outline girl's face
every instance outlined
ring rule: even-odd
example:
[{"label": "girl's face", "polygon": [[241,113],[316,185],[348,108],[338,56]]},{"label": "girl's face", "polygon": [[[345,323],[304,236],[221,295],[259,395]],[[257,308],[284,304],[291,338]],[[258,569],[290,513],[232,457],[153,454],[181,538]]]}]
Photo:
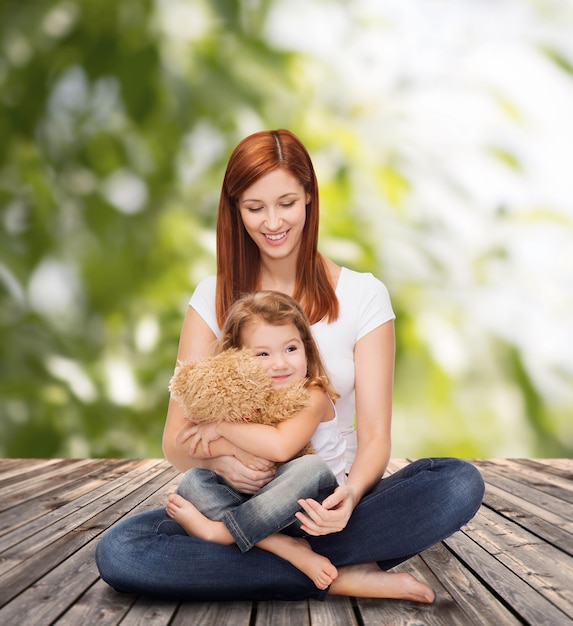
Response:
[{"label": "girl's face", "polygon": [[277,169],[262,177],[243,192],[239,198],[239,208],[242,220],[246,230],[259,249],[262,255],[275,259],[286,258],[292,255],[297,256],[306,219],[306,205],[310,200],[303,187],[295,177],[284,169]]},{"label": "girl's face", "polygon": [[262,321],[255,321],[246,326],[241,333],[242,345],[251,350],[259,358],[264,371],[271,377],[273,389],[284,387],[304,379],[307,374],[307,363],[304,345],[299,332],[295,325],[291,323],[279,326],[268,324]]}]

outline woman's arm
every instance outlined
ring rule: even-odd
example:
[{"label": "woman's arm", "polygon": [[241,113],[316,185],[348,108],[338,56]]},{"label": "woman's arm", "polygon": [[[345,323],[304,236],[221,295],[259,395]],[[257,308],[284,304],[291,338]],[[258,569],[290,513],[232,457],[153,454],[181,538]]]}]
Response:
[{"label": "woman's arm", "polygon": [[[189,306],[185,316],[181,332],[177,357],[177,362],[192,362],[211,354],[217,338],[207,324],[193,308]],[[185,425],[184,413],[180,404],[174,399],[170,398],[162,442],[164,455],[169,462],[179,470],[183,472],[192,467],[201,466],[200,462],[195,461],[189,456],[187,447],[177,441],[177,434]]]},{"label": "woman's arm", "polygon": [[301,500],[300,504],[306,513],[296,513],[304,531],[316,536],[340,531],[345,527],[355,507],[366,492],[371,489],[382,476],[390,459],[391,439],[392,395],[393,389],[395,348],[394,322],[389,321],[373,330],[358,341],[355,347],[355,382],[357,437],[357,453],[346,483],[340,487],[320,504],[312,500]]},{"label": "woman's arm", "polygon": [[380,480],[390,460],[391,442],[392,395],[393,391],[395,351],[395,334],[393,321],[388,321],[361,338],[357,343],[355,349],[355,386],[356,408],[357,452],[346,484],[352,489],[356,497],[356,502]]},{"label": "woman's arm", "polygon": [[202,449],[205,454],[210,446],[217,443],[221,437],[249,453],[278,462],[284,462],[294,457],[311,438],[318,425],[323,419],[327,419],[331,416],[333,411],[332,406],[325,392],[317,388],[309,389],[310,401],[307,407],[295,415],[275,426],[252,423],[236,423],[198,424],[195,432],[189,440],[189,447],[191,451]]}]

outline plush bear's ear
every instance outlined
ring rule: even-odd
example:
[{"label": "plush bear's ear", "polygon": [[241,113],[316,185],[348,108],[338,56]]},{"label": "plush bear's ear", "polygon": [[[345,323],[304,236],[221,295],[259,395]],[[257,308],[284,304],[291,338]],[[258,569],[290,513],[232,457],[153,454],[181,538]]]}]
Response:
[{"label": "plush bear's ear", "polygon": [[181,403],[186,416],[198,421],[208,421],[213,422],[242,420],[244,416],[248,416],[263,407],[272,389],[271,379],[263,371],[257,359],[247,350],[230,349],[213,357],[209,357],[177,367],[169,386],[172,396]]},{"label": "plush bear's ear", "polygon": [[184,401],[186,397],[191,396],[194,394],[198,386],[199,378],[196,373],[198,368],[197,363],[180,363],[177,366],[169,383],[168,388],[172,396],[179,401]]}]

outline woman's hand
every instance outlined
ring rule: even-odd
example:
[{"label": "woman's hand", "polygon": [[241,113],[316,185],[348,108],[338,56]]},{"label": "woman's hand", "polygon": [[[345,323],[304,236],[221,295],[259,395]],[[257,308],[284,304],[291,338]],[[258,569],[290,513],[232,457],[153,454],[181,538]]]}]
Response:
[{"label": "woman's hand", "polygon": [[235,489],[239,492],[252,495],[256,493],[275,477],[276,470],[274,462],[271,467],[265,470],[257,470],[247,467],[243,463],[233,456],[222,456],[214,458],[209,461],[209,468],[220,476]]},{"label": "woman's hand", "polygon": [[341,531],[345,528],[356,505],[353,492],[345,485],[341,485],[328,497],[320,504],[316,501],[312,499],[302,499],[298,501],[299,505],[304,509],[305,513],[300,512],[296,513],[297,519],[301,522],[303,531],[313,536],[317,536],[329,534]]},{"label": "woman's hand", "polygon": [[233,452],[233,456],[249,469],[266,472],[270,470],[274,470],[276,467],[276,462],[261,458],[245,451],[235,445]]}]

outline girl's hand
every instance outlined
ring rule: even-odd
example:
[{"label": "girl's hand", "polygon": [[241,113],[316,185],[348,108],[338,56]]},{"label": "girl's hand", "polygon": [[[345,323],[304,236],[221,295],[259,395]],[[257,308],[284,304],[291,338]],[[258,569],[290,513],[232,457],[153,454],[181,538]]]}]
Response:
[{"label": "girl's hand", "polygon": [[194,455],[199,445],[201,445],[202,453],[209,458],[210,452],[209,443],[218,439],[221,437],[217,428],[217,424],[205,423],[200,423],[195,425],[195,428],[190,430],[191,436],[188,441],[189,455]]},{"label": "girl's hand", "polygon": [[195,427],[197,426],[197,422],[195,422],[189,419],[184,419],[183,424],[179,430],[176,435],[176,443],[183,444],[196,432]]},{"label": "girl's hand", "polygon": [[298,501],[299,505],[304,509],[305,513],[299,512],[295,514],[297,518],[301,523],[302,530],[313,536],[317,536],[329,534],[341,531],[345,528],[356,505],[353,492],[345,485],[341,485],[328,497],[320,504],[313,499],[302,499]]},{"label": "girl's hand", "polygon": [[[240,449],[235,446],[233,450],[233,455],[229,454],[216,457],[209,457],[204,463],[203,467],[207,467],[219,475],[236,490],[246,494],[253,495],[274,478],[276,471],[276,466],[274,462],[259,458]],[[186,418],[177,435],[177,442],[183,444],[190,441],[193,436],[198,432],[198,424]]]},{"label": "girl's hand", "polygon": [[223,456],[214,458],[210,462],[209,468],[220,476],[228,483],[239,492],[251,495],[256,493],[275,477],[276,469],[273,462],[271,469],[261,470],[250,469],[233,456]]},{"label": "girl's hand", "polygon": [[200,443],[201,444],[203,456],[210,457],[209,443],[221,437],[217,430],[217,424],[197,423],[190,420],[185,420],[185,423],[177,435],[177,442],[181,444],[187,443],[187,451],[190,456],[194,456]]}]

